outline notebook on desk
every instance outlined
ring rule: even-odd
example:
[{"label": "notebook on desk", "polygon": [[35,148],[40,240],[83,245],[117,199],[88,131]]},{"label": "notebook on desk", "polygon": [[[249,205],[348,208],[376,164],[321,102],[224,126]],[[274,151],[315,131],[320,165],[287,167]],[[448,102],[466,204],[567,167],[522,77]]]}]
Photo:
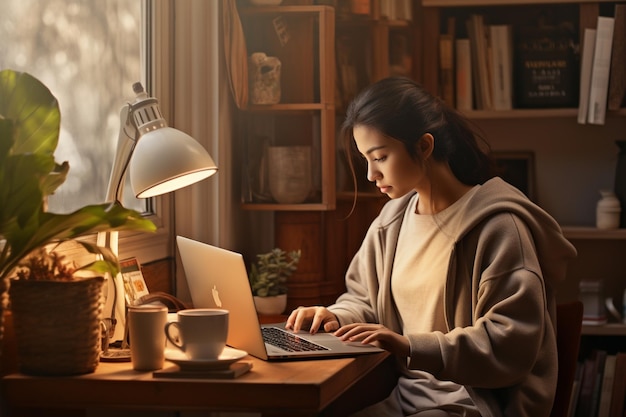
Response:
[{"label": "notebook on desk", "polygon": [[[258,319],[243,257],[241,254],[183,237],[177,235],[177,243],[194,307],[199,308],[223,308],[229,310],[229,327],[227,344],[234,348],[244,350],[254,356],[264,360],[282,360],[294,358],[352,356],[361,354],[383,351],[373,346],[342,342],[332,334],[322,332],[312,335],[307,332],[295,333],[284,329],[284,323],[261,325]],[[278,338],[290,344],[280,348],[268,338]]]}]

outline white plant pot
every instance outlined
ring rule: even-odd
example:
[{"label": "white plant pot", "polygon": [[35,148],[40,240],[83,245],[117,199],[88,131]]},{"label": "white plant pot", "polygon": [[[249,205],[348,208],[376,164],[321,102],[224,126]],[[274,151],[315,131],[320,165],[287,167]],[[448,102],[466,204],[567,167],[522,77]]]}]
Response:
[{"label": "white plant pot", "polygon": [[265,297],[254,296],[254,299],[256,310],[259,314],[266,315],[277,315],[281,314],[285,311],[287,303],[287,294],[281,294],[281,295]]}]

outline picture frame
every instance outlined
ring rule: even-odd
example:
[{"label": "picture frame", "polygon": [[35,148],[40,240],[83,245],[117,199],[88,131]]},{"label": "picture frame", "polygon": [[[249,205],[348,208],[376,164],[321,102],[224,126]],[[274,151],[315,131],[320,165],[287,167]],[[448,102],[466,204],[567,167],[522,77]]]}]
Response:
[{"label": "picture frame", "polygon": [[496,167],[496,175],[500,177],[510,184],[522,191],[531,201],[536,201],[535,170],[535,159],[533,151],[494,151],[492,154]]}]

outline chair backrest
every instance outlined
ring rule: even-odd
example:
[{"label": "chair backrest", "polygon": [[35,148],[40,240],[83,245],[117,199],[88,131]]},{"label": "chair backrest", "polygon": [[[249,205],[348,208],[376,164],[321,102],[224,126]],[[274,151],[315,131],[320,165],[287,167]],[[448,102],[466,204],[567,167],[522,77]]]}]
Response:
[{"label": "chair backrest", "polygon": [[551,414],[551,417],[566,417],[568,414],[571,394],[576,371],[579,352],[583,313],[583,304],[579,301],[574,301],[557,305],[557,339],[558,361],[558,379],[555,398]]}]

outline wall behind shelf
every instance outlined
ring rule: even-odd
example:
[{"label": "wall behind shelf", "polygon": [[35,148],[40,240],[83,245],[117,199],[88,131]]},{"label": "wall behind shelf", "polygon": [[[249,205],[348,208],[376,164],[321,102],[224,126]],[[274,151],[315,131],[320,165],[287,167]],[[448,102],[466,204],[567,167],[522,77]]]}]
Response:
[{"label": "wall behind shelf", "polygon": [[474,121],[484,132],[493,149],[497,151],[533,151],[535,159],[535,179],[537,203],[554,216],[561,225],[595,226],[595,210],[601,188],[613,188],[618,149],[614,140],[626,140],[626,117],[607,117],[606,126],[579,125],[574,117],[563,118],[509,119],[482,119]]}]

